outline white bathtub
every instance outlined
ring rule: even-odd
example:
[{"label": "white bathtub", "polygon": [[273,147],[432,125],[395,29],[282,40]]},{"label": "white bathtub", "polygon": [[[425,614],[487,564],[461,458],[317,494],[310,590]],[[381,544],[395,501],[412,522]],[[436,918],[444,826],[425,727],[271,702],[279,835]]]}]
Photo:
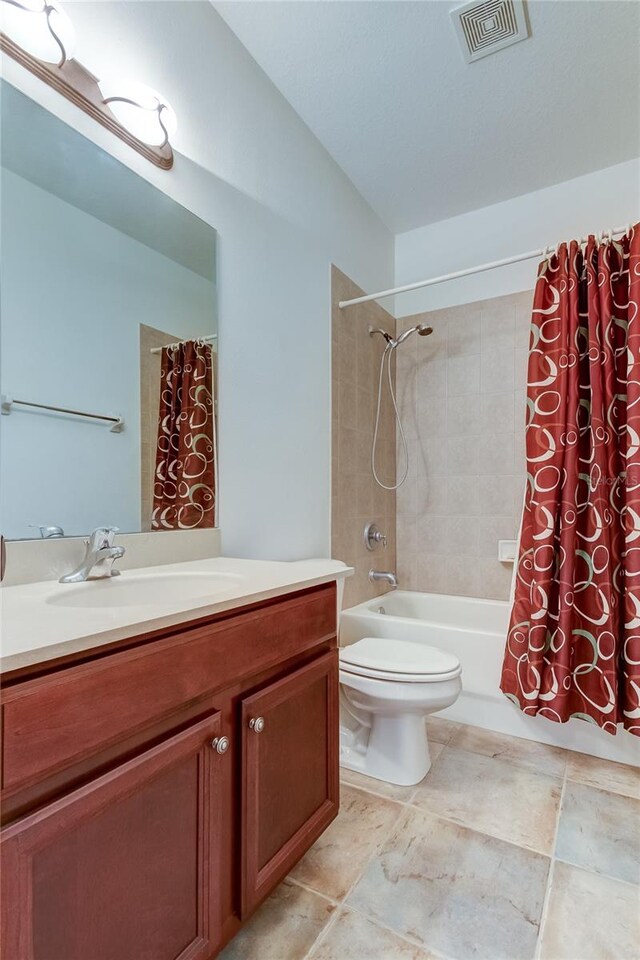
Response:
[{"label": "white bathtub", "polygon": [[463,692],[456,703],[439,715],[449,719],[618,761],[640,765],[640,744],[638,739],[623,731],[614,737],[583,721],[573,720],[566,724],[558,724],[544,718],[524,716],[498,689],[510,610],[508,602],[397,590],[343,611],[340,618],[340,645],[345,646],[367,636],[397,638],[435,646],[455,653],[462,665]]}]

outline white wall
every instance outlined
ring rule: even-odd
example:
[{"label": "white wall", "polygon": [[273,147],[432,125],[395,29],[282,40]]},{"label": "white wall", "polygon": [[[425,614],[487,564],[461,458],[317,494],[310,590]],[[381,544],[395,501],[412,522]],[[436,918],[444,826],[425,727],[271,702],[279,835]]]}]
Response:
[{"label": "white wall", "polygon": [[215,227],[219,233],[219,389],[220,520],[225,554],[282,558],[330,554],[330,262],[370,289],[393,282],[393,238],[312,134],[270,82],[208,2],[133,2],[67,4],[79,36],[77,55],[97,76],[114,70],[162,90],[175,107],[179,120],[176,164],[170,173],[156,170],[65,101],[7,59],[5,77]]},{"label": "white wall", "polygon": [[6,538],[27,538],[37,535],[28,524],[61,525],[67,535],[81,535],[101,524],[116,525],[124,532],[140,530],[140,323],[145,323],[184,338],[208,335],[214,328],[215,287],[210,281],[11,172],[2,169],[2,242],[3,249],[1,389],[18,399],[124,417],[125,429],[113,434],[106,425],[15,408],[2,421],[2,483],[0,493],[0,525]]},{"label": "white wall", "polygon": [[[515,255],[550,244],[640,220],[640,159],[636,159],[459,216],[409,231],[396,237],[395,255],[396,285],[402,285]],[[396,316],[401,316],[494,297],[534,288],[538,260],[530,260],[397,296],[395,304]]]}]

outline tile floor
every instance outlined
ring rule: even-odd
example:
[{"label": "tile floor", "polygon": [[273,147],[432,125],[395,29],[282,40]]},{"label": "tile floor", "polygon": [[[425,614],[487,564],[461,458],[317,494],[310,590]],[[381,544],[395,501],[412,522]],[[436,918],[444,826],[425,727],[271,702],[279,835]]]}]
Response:
[{"label": "tile floor", "polygon": [[428,724],[433,768],[418,787],[397,787],[342,770],[341,814],[224,952],[225,960],[640,960],[640,770],[432,717]]}]

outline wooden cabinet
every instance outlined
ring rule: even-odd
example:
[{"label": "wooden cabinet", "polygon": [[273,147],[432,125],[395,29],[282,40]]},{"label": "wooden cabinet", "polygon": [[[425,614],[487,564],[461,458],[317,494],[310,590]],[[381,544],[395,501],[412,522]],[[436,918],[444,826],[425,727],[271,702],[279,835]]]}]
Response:
[{"label": "wooden cabinet", "polygon": [[9,678],[3,688],[3,829],[0,835],[2,866],[2,959],[11,960],[211,960],[333,819],[338,809],[338,680],[335,587],[330,584],[162,635],[132,639],[122,647],[26,677]]},{"label": "wooden cabinet", "polygon": [[2,832],[2,852],[4,877],[2,907],[4,941],[2,955],[7,960],[111,960],[115,958],[143,960],[195,960],[210,957],[220,940],[219,877],[220,821],[220,764],[224,759],[211,746],[221,727],[217,714],[191,726],[85,786],[27,816]]},{"label": "wooden cabinet", "polygon": [[338,813],[338,694],[337,657],[329,653],[243,700],[241,711],[243,771],[242,778],[242,915],[247,915],[286,874]]}]

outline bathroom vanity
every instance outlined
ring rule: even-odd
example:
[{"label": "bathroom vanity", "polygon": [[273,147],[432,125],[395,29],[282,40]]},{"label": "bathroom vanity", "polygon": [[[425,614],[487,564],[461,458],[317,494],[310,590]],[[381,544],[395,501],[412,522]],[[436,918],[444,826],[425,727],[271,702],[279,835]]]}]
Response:
[{"label": "bathroom vanity", "polygon": [[[145,577],[123,574],[117,583],[65,585],[40,583],[2,589],[6,623],[13,627],[16,650],[23,646],[40,599],[48,596],[52,632],[61,631],[66,616],[69,632],[79,634],[88,617],[109,630],[7,656],[2,691],[2,956],[8,960],[178,960],[213,958],[336,816],[338,809],[338,674],[336,630],[336,564],[316,562],[315,568],[304,564],[278,564],[273,567],[297,569],[296,575],[272,574],[257,588],[235,584],[213,603],[191,601],[189,612],[156,608],[144,631],[131,624],[133,606],[117,607],[120,586],[132,591]],[[94,608],[90,591],[107,589],[117,598],[110,614]],[[221,560],[174,566],[207,569]],[[18,615],[18,593],[33,600]],[[40,609],[40,630],[48,629]]]}]

